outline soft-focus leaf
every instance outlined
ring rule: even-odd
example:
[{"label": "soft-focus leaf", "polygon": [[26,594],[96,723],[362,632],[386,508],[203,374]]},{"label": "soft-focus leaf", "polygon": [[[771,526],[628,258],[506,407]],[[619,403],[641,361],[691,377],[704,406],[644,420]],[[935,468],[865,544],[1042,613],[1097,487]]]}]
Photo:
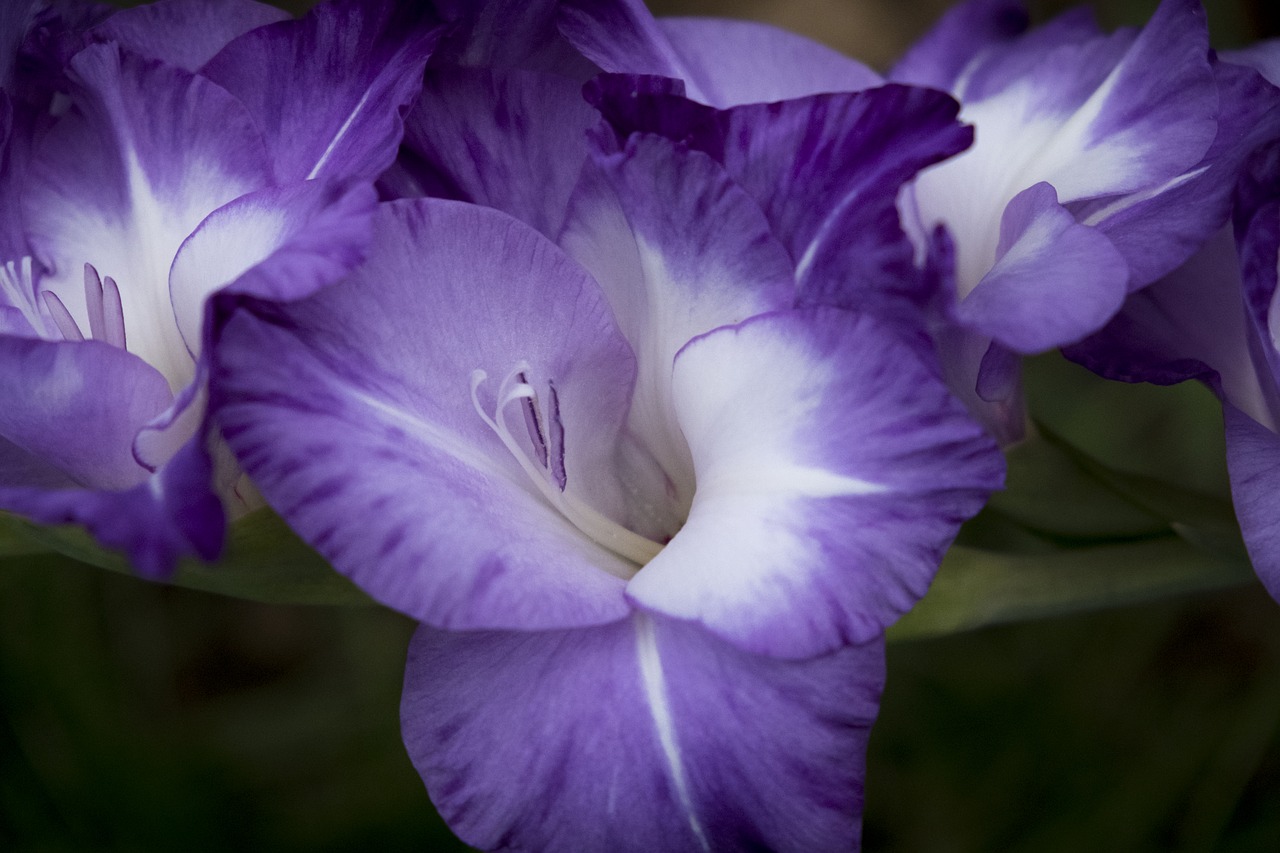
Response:
[{"label": "soft-focus leaf", "polygon": [[[332,570],[322,558],[306,545],[270,509],[260,509],[232,524],[226,552],[216,564],[210,565],[192,561],[185,561],[169,581],[175,585],[267,603],[367,605],[371,601],[345,578]],[[133,574],[122,555],[99,548],[83,530],[67,527],[40,527],[0,513],[0,545],[8,542],[8,529],[28,537],[36,544],[28,552],[53,550],[79,561],[126,574]]]},{"label": "soft-focus leaf", "polygon": [[1252,569],[1245,558],[1210,552],[1172,535],[1156,538],[1065,549],[1052,553],[1000,553],[959,546],[951,548],[929,593],[888,632],[891,641],[933,636],[982,626],[1135,603],[1159,597],[1244,584],[1254,580]]}]

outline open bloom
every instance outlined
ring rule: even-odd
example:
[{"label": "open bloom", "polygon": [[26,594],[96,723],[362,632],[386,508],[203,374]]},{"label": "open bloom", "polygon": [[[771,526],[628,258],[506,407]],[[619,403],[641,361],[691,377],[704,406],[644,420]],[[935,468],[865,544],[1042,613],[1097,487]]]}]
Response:
[{"label": "open bloom", "polygon": [[954,250],[955,278],[942,297],[940,344],[950,381],[1001,438],[1019,437],[1023,416],[1018,398],[1017,357],[1071,343],[1099,329],[1119,308],[1126,294],[1147,285],[1182,262],[1227,217],[1230,191],[1244,150],[1239,144],[1257,117],[1258,79],[1211,60],[1203,12],[1197,0],[1164,0],[1145,28],[1103,35],[1082,9],[1029,32],[1021,5],[1005,0],[975,0],[952,11],[892,71],[889,78],[949,89],[962,104],[961,117],[975,124],[975,145],[964,154],[924,172],[903,199],[904,217],[922,252],[929,249],[930,231],[939,223],[948,230]]},{"label": "open bloom", "polygon": [[208,355],[219,293],[230,303],[251,293],[289,299],[331,282],[357,264],[368,236],[375,194],[367,183],[393,159],[401,130],[399,111],[415,94],[432,35],[431,22],[405,18],[392,4],[328,3],[298,21],[257,2],[172,0],[111,15],[86,30],[59,33],[72,52],[65,66],[48,70],[69,103],[54,114],[16,110],[8,148],[4,206],[13,213],[0,282],[0,367],[6,404],[0,416],[0,507],[44,523],[82,523],[105,545],[123,549],[140,572],[163,575],[186,552],[215,557],[222,543],[225,512],[244,513],[255,500],[205,424]]},{"label": "open bloom", "polygon": [[[1252,132],[1241,140],[1252,157],[1234,193],[1233,225],[1223,226],[1185,263],[1145,290],[1130,296],[1119,315],[1098,334],[1067,350],[1069,356],[1110,379],[1168,384],[1195,377],[1204,381],[1222,398],[1226,427],[1227,459],[1235,508],[1254,568],[1272,595],[1280,601],[1280,533],[1274,508],[1280,485],[1280,306],[1276,274],[1280,266],[1280,89],[1270,88],[1255,100]],[[1243,76],[1255,68],[1274,84],[1280,84],[1280,44],[1270,43],[1222,56]]]},{"label": "open bloom", "polygon": [[[228,442],[269,502],[324,556],[377,599],[423,622],[410,651],[402,716],[406,744],[440,811],[465,841],[484,848],[605,850],[704,849],[846,850],[857,844],[866,742],[883,679],[883,629],[924,593],[947,543],[1003,477],[999,452],[942,384],[927,341],[904,315],[837,308],[835,294],[869,287],[852,265],[838,224],[868,208],[892,217],[862,237],[867,271],[911,257],[892,206],[902,180],[968,142],[946,95],[903,87],[701,113],[698,145],[628,128],[619,105],[617,125],[601,125],[572,80],[538,72],[450,69],[430,78],[409,130],[413,175],[476,203],[421,198],[382,205],[368,261],[344,282],[291,304],[248,303],[227,322],[214,360],[223,398],[217,417]],[[668,93],[641,98],[645,80],[610,77],[593,89],[599,102],[700,107]]]}]

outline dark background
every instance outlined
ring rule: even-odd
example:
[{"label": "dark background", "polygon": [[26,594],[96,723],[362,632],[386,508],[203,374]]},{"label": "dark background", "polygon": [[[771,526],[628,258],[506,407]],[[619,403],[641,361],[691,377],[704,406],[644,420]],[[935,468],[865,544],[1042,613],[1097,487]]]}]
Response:
[{"label": "dark background", "polygon": [[[398,697],[410,621],[380,609],[264,606],[151,584],[59,561],[34,558],[0,570],[0,850],[11,851],[330,851],[463,850],[436,817],[398,739]],[[890,678],[871,748],[865,846],[870,851],[1280,851],[1280,608],[1254,583],[1228,591],[891,645]],[[652,3],[656,12],[753,17],[788,26],[883,68],[948,4],[937,0],[688,0]],[[1260,1],[1208,3],[1217,44],[1231,47],[1277,31],[1277,4]],[[1212,402],[1201,396],[1206,465],[1220,468],[1221,439]],[[1098,3],[1108,24],[1141,23],[1154,2]],[[1144,424],[1140,403],[1130,412],[1108,409],[1108,417]],[[1096,384],[1077,376],[1081,407]],[[1066,3],[1032,3],[1042,17]],[[1096,428],[1105,441],[1113,423],[1099,419]]]}]

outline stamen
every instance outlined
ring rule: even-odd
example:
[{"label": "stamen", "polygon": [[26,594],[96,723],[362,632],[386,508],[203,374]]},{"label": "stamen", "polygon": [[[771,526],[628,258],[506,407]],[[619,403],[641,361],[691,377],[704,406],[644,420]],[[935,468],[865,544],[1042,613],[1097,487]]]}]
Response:
[{"label": "stamen", "polygon": [[[479,401],[478,389],[488,378],[486,371],[478,369],[472,372],[470,380],[471,399],[476,412],[498,437],[548,502],[579,530],[601,546],[641,566],[657,555],[663,546],[625,528],[601,514],[566,490],[567,476],[564,466],[564,435],[559,413],[558,397],[553,387],[549,386],[550,412],[538,417],[536,392],[528,380],[529,365],[521,361],[499,385],[495,415],[489,416]],[[538,466],[512,435],[505,422],[505,409],[516,400],[521,400],[527,428],[530,422],[530,405],[536,432],[531,430],[531,440],[542,462]],[[546,441],[547,435],[542,429],[542,422],[551,426],[550,444]]]},{"label": "stamen", "polygon": [[548,405],[550,410],[547,419],[550,425],[551,445],[556,451],[550,456],[550,471],[561,491],[564,491],[567,485],[567,474],[565,468],[564,439],[564,430],[560,415],[557,393],[553,382],[548,380]]},{"label": "stamen", "polygon": [[90,327],[91,338],[103,341],[105,337],[103,325],[103,287],[97,271],[90,263],[84,263],[84,289],[86,306]]},{"label": "stamen", "polygon": [[93,264],[87,263],[84,266],[84,289],[91,334],[93,338],[122,349],[126,348],[124,323],[121,300],[118,287],[114,279],[109,276],[103,282]]},{"label": "stamen", "polygon": [[9,261],[0,266],[0,290],[3,294],[3,300],[20,312],[34,332],[43,336],[47,328],[39,311],[33,277],[32,257],[27,256],[17,261]]},{"label": "stamen", "polygon": [[[522,408],[524,413],[525,424],[532,444],[541,464],[545,467],[548,463],[548,452],[546,439],[537,405],[533,398],[529,397],[524,399]],[[518,382],[527,386],[528,380],[525,373],[521,372],[517,374]],[[563,490],[563,483],[560,488]]]},{"label": "stamen", "polygon": [[70,313],[57,295],[51,291],[43,291],[41,295],[47,307],[54,322],[63,336],[64,340],[76,342],[85,340],[83,334],[72,317]]},{"label": "stamen", "polygon": [[107,276],[103,283],[103,316],[105,335],[103,339],[106,343],[121,349],[127,349],[122,303],[118,286],[113,277]]}]

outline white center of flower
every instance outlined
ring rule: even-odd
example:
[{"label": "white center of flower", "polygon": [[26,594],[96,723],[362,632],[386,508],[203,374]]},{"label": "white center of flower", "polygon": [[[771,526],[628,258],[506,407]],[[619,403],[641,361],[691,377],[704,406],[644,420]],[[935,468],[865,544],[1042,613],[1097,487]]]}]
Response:
[{"label": "white center of flower", "polygon": [[[568,488],[568,475],[565,469],[564,432],[555,384],[548,381],[545,395],[540,395],[529,382],[530,364],[522,361],[510,371],[499,386],[493,416],[488,414],[479,399],[478,390],[488,377],[486,372],[478,369],[472,372],[470,383],[472,403],[477,413],[499,438],[546,500],[580,531],[601,546],[641,566],[649,562],[663,546],[616,523],[576,497]],[[532,453],[515,438],[506,422],[508,408],[519,403]]]}]

